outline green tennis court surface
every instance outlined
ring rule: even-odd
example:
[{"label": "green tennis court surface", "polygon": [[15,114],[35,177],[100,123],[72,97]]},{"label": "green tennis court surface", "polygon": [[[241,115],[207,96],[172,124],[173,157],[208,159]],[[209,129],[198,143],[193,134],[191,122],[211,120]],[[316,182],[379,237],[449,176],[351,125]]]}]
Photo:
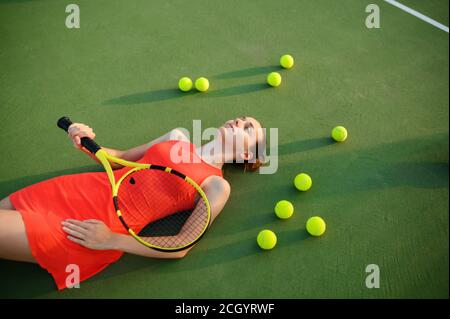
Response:
[{"label": "green tennis court surface", "polygon": [[[0,260],[0,297],[65,298],[448,298],[449,128],[449,45],[447,33],[381,0],[363,1],[302,0],[280,1],[184,1],[77,1],[81,11],[81,29],[66,29],[65,1],[0,0],[0,116],[1,120],[0,197],[33,183],[63,174],[103,169],[81,153],[77,152],[54,124],[61,115],[68,115],[95,128],[98,141],[108,147],[123,149],[142,144],[178,126],[192,130],[192,120],[202,120],[202,128],[215,127],[236,116],[249,115],[261,121],[265,127],[279,129],[279,166],[276,175],[243,174],[238,168],[226,167],[224,173],[233,188],[230,201],[203,240],[182,260],[158,260],[128,255],[99,274],[81,284],[81,288],[57,292],[50,276],[36,265]],[[400,2],[448,26],[448,1],[404,0]],[[206,77],[211,81],[210,91],[204,94],[184,94],[177,90],[177,80],[182,76]],[[288,52],[297,60],[293,70],[280,70],[284,83],[277,89],[264,84],[268,72],[278,70],[278,58]],[[327,232],[321,238],[311,238],[304,229],[308,216],[320,215],[327,221]],[[277,248],[265,253],[256,246],[256,234],[266,227],[278,234]],[[277,220],[272,207],[283,198],[295,205],[295,215],[287,221]],[[293,177],[300,172],[309,172],[314,182],[312,190],[301,194],[292,187]],[[367,29],[365,7],[372,2],[380,6],[381,29]],[[366,265],[377,264],[380,270],[380,288],[366,288]],[[335,125],[344,125],[350,133],[347,142],[339,144],[330,142],[329,133]]]}]

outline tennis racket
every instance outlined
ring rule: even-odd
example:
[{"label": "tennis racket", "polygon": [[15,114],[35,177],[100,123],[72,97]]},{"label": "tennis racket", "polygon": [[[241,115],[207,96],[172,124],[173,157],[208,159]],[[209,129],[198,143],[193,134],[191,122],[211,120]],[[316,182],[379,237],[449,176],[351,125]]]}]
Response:
[{"label": "tennis racket", "polygon": [[[80,144],[94,155],[104,167],[111,185],[112,199],[116,213],[120,221],[130,235],[134,237],[137,241],[147,247],[161,251],[180,251],[193,245],[201,238],[209,226],[211,218],[210,205],[204,192],[194,180],[183,174],[171,168],[162,166],[128,161],[113,156],[100,147],[95,141],[87,137],[83,137]],[[56,125],[67,132],[72,122],[68,117],[61,117]],[[112,171],[111,162],[124,166],[118,171]]]}]

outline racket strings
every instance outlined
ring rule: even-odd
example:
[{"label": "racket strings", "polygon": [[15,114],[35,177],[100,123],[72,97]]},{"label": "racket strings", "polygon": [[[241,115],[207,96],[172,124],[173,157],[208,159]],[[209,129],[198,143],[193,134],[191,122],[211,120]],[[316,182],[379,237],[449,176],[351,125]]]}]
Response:
[{"label": "racket strings", "polygon": [[[145,169],[133,172],[123,179],[119,187],[118,198],[119,207],[123,217],[128,226],[145,241],[155,246],[166,248],[182,247],[196,240],[208,226],[209,217],[207,205],[194,187],[180,177],[163,171],[151,169]],[[167,218],[168,222],[162,222]]]},{"label": "racket strings", "polygon": [[188,210],[192,210],[193,206],[191,198],[195,196],[195,189],[179,177],[173,175],[162,171],[147,169],[137,171],[127,176],[120,185],[118,195],[121,211],[129,226],[133,225],[136,229],[140,224],[144,225],[157,219],[164,217],[177,211]]},{"label": "racket strings", "polygon": [[[205,202],[203,200],[199,201],[187,220],[182,220],[181,223],[183,223],[181,228],[178,233],[168,236],[141,236],[142,239],[151,244],[160,247],[166,248],[177,247],[181,247],[187,245],[192,242],[196,241],[200,235],[204,232],[208,225],[207,212],[207,207]],[[164,231],[163,228],[159,230]]]}]

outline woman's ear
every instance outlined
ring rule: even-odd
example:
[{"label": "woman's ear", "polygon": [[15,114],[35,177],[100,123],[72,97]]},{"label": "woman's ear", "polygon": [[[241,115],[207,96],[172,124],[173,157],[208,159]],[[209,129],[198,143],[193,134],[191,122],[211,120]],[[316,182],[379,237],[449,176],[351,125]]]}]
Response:
[{"label": "woman's ear", "polygon": [[247,152],[244,152],[239,154],[240,160],[248,161],[252,159],[253,159],[253,154],[254,156],[253,152],[249,152],[251,151]]}]

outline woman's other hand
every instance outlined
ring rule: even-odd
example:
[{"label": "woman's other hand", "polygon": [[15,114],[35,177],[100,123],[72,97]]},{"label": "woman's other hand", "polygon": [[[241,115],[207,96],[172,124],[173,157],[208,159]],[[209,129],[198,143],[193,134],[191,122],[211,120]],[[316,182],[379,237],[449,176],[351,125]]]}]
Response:
[{"label": "woman's other hand", "polygon": [[115,249],[116,236],[101,220],[89,220],[81,221],[69,219],[62,222],[62,230],[68,234],[67,238],[72,241],[85,247],[96,250],[106,250]]}]

